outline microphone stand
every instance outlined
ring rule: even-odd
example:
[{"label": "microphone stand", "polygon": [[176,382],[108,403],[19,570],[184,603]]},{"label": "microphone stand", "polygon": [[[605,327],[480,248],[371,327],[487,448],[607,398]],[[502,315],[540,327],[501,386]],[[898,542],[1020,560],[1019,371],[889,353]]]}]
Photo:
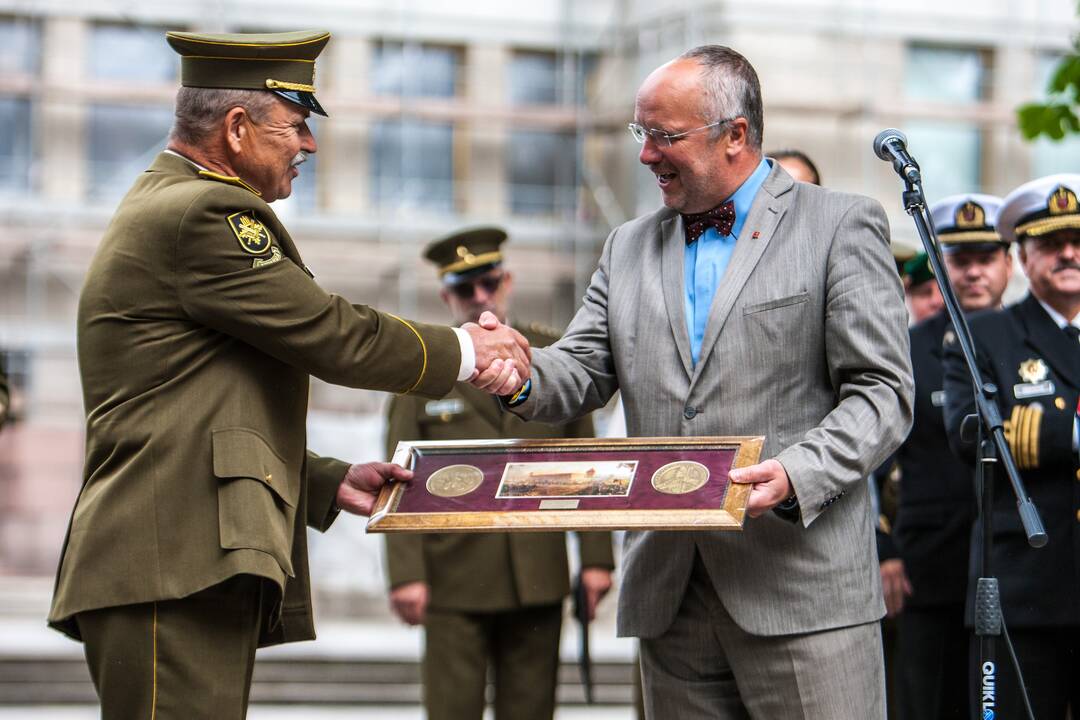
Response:
[{"label": "microphone stand", "polygon": [[[1002,633],[1003,624],[997,580],[992,574],[992,503],[995,466],[1001,464],[1017,499],[1018,510],[1030,547],[1041,548],[1047,543],[1047,535],[1036,507],[1027,493],[1005,439],[1002,418],[994,397],[998,389],[991,383],[984,382],[976,363],[973,339],[944,267],[944,262],[932,224],[929,219],[917,164],[913,172],[894,163],[894,168],[906,182],[902,198],[905,210],[913,219],[932,268],[949,318],[962,351],[974,389],[976,414],[965,419],[964,426],[969,428],[972,420],[977,420],[978,455],[975,476],[982,526],[982,551],[978,563],[979,576],[977,582],[974,607],[975,632],[979,639],[978,673],[980,706],[975,714],[979,717],[996,717],[997,667],[995,661],[995,640]],[[1021,679],[1019,685],[1029,716],[1033,720],[1026,690]],[[1017,677],[1023,678],[1017,662]]]}]

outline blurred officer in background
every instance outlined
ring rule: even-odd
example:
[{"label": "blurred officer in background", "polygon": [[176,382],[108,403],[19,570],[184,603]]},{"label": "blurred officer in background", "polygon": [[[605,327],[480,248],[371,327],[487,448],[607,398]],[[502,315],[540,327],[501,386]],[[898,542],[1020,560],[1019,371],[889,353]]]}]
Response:
[{"label": "blurred officer in background", "polygon": [[[480,720],[484,710],[488,667],[494,669],[496,718],[500,720],[550,720],[554,712],[563,602],[570,590],[565,533],[462,533],[386,536],[391,607],[405,623],[425,626],[425,651],[423,663],[424,703],[431,720]],[[593,437],[593,422],[587,417],[562,426],[527,422],[501,411],[495,399],[461,382],[447,396],[433,402],[410,396],[395,396],[389,408],[387,447],[389,457],[400,440],[437,440]],[[505,323],[510,312],[514,278],[504,266],[501,246],[507,236],[501,228],[483,227],[459,231],[430,244],[423,255],[437,267],[442,283],[441,296],[457,324],[471,322],[488,310]],[[613,559],[610,533],[579,533],[581,577],[588,598],[589,616],[610,587]],[[534,347],[545,346],[558,339],[554,332],[532,324],[519,329]]]}]

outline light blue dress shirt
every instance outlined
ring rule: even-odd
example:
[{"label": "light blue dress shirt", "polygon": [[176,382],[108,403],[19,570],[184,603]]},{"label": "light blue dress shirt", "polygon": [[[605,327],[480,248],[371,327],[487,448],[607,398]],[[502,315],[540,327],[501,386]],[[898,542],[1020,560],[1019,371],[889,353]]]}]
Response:
[{"label": "light blue dress shirt", "polygon": [[709,314],[716,290],[730,261],[738,237],[754,199],[772,168],[767,159],[762,159],[761,163],[732,196],[724,201],[733,200],[736,215],[731,234],[722,237],[714,227],[709,227],[695,242],[684,249],[684,260],[685,312],[691,344],[693,364],[697,364]]}]

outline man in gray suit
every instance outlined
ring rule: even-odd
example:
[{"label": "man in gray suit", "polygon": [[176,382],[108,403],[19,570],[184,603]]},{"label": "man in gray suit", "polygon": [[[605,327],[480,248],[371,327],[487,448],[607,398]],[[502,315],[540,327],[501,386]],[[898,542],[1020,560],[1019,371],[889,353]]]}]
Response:
[{"label": "man in gray suit", "polygon": [[629,532],[618,622],[619,635],[640,637],[647,715],[661,720],[801,717],[849,719],[884,718],[882,653],[877,621],[884,614],[866,477],[906,436],[911,420],[912,384],[903,296],[890,253],[886,217],[879,203],[792,180],[782,168],[761,156],[762,108],[757,76],[747,59],[725,47],[704,45],[653,71],[638,92],[631,132],[643,144],[639,159],[655,174],[666,207],[616,228],[607,240],[581,309],[559,343],[533,352],[533,378],[505,403],[523,417],[551,422],[569,420],[601,407],[621,387],[630,436],[765,435],[764,462],[732,473],[733,481],[753,483],[743,532]]}]

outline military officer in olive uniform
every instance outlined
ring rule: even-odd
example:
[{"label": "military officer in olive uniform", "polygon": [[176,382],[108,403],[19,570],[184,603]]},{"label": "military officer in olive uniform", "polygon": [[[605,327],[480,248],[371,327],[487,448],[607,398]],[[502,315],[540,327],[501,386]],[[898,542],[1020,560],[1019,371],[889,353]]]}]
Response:
[{"label": "military officer in olive uniform", "polygon": [[314,96],[314,60],[330,37],[326,32],[302,32],[265,35],[202,35],[169,32],[168,41],[183,57],[175,123],[166,151],[139,177],[116,211],[87,272],[77,314],[78,358],[87,415],[84,483],[75,506],[59,567],[49,623],[82,642],[105,718],[243,718],[256,646],[313,638],[305,526],[326,530],[341,509],[365,515],[385,478],[408,478],[407,470],[382,463],[353,465],[307,452],[305,430],[309,375],[342,385],[440,397],[463,377],[497,392],[514,388],[514,376],[526,373],[524,340],[509,329],[445,328],[414,323],[329,295],[314,282],[287,230],[267,203],[288,196],[302,160],[317,147],[305,121],[310,112],[325,114]]},{"label": "military officer in olive uniform", "polygon": [[[899,619],[898,698],[903,718],[968,720],[967,684],[969,632],[965,627],[964,616],[971,529],[976,511],[972,469],[950,451],[944,425],[942,378],[942,347],[949,325],[947,314],[940,311],[910,328],[912,366],[915,383],[914,423],[909,435],[895,455],[900,469],[899,502],[893,529],[893,539],[909,585]],[[984,194],[963,194],[945,198],[929,208],[945,259],[945,266],[964,313],[999,308],[1014,267],[1008,244],[994,228],[1002,199]],[[931,274],[922,254],[926,275]]]},{"label": "military officer in olive uniform", "polygon": [[[550,720],[554,711],[563,600],[569,592],[566,540],[563,533],[388,535],[387,541],[391,607],[404,621],[425,626],[424,705],[431,720],[478,720],[482,717],[488,666],[494,669],[496,718],[503,720]],[[442,440],[516,438],[593,437],[592,422],[587,418],[562,426],[525,422],[500,410],[496,400],[460,382],[446,397],[432,401],[406,396],[394,397],[389,412],[388,455],[401,440]],[[457,322],[474,320],[485,310],[505,321],[513,278],[502,262],[501,246],[507,235],[500,228],[482,227],[460,231],[429,244],[424,256],[438,267],[443,285],[441,295]],[[592,610],[611,584],[612,550],[610,533],[579,534],[582,577]],[[532,325],[522,330],[533,346],[543,346],[557,339],[554,334]]]},{"label": "military officer in olive uniform", "polygon": [[[1019,258],[1030,285],[1030,295],[1014,306],[969,318],[983,379],[998,386],[997,402],[1004,420],[1006,437],[1029,492],[1041,515],[1049,540],[1045,548],[1033,549],[1027,543],[1014,498],[1001,472],[994,489],[992,572],[999,580],[1003,613],[1021,665],[1035,717],[1047,720],[1064,720],[1071,705],[1073,718],[1080,709],[1080,536],[1080,466],[1077,454],[1077,411],[1080,394],[1080,218],[1080,174],[1057,174],[1027,183],[1006,196],[996,225],[1004,238],[1019,242]],[[945,419],[951,442],[971,460],[976,448],[960,439],[960,422],[975,409],[971,386],[957,343],[946,338],[944,359]],[[1025,717],[1016,677],[1003,643],[997,643],[997,714],[1001,717]],[[973,536],[972,571],[981,552],[981,520]],[[968,612],[971,619],[974,580],[968,581]]]}]

